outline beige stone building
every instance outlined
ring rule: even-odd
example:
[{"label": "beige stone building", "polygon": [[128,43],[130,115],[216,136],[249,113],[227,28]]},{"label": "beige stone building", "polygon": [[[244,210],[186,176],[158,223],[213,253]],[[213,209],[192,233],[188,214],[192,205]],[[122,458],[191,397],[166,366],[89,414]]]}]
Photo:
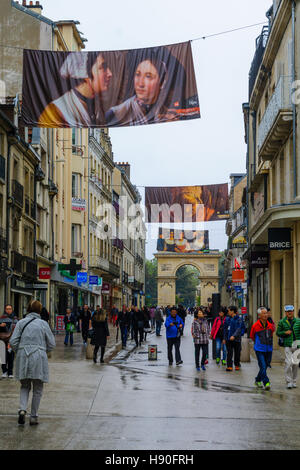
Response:
[{"label": "beige stone building", "polygon": [[[300,24],[296,20],[300,14],[300,3],[287,0],[274,0],[273,5],[267,13],[270,25],[264,28],[256,43],[257,47],[250,71],[249,92],[249,102],[243,105],[245,119],[246,139],[248,146],[247,161],[248,187],[248,225],[249,247],[246,258],[249,264],[249,273],[251,281],[249,293],[249,308],[254,322],[256,318],[256,309],[262,305],[268,305],[271,309],[276,322],[284,315],[283,308],[285,304],[294,304],[296,313],[300,307],[300,176],[299,168],[300,130],[297,117],[298,105],[293,99],[292,84],[300,75]],[[278,236],[279,241],[283,242],[286,235],[282,229],[291,229],[291,246],[280,244],[282,249],[274,249],[274,245],[269,245],[269,229],[275,229],[270,237]]]}]

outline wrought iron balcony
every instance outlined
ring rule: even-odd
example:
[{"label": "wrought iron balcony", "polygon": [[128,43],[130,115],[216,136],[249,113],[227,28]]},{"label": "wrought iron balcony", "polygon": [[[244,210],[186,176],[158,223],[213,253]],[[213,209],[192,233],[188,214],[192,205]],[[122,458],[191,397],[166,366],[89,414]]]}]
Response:
[{"label": "wrought iron balcony", "polygon": [[269,33],[269,29],[268,26],[264,26],[262,30],[261,34],[256,40],[256,51],[252,62],[250,71],[249,76],[249,100],[251,97],[252,93],[258,73],[261,65],[268,38]]},{"label": "wrought iron balcony", "polygon": [[263,161],[268,160],[272,160],[282,146],[289,134],[292,127],[292,107],[291,90],[292,78],[289,76],[281,76],[260,123],[258,130],[258,142],[259,158]]},{"label": "wrought iron balcony", "polygon": [[23,208],[24,194],[24,188],[18,181],[14,180],[12,180],[12,197],[13,197],[16,204]]},{"label": "wrought iron balcony", "polygon": [[117,238],[116,238],[112,240],[112,245],[122,251],[124,250],[124,243],[121,239]]}]

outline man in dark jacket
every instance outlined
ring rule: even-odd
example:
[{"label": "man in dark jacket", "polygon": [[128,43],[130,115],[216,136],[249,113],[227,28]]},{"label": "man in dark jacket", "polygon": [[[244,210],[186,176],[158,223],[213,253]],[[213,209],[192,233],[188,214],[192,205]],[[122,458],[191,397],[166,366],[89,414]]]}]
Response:
[{"label": "man in dark jacket", "polygon": [[79,320],[80,324],[80,328],[82,332],[82,336],[84,345],[86,345],[87,344],[88,330],[91,329],[91,319],[92,315],[90,310],[87,304],[86,303],[80,313]]},{"label": "man in dark jacket", "polygon": [[116,327],[120,327],[122,343],[122,348],[124,349],[126,348],[128,332],[128,328],[130,327],[130,321],[131,321],[129,312],[126,311],[126,309],[124,310],[119,312],[118,315],[116,322]]},{"label": "man in dark jacket", "polygon": [[233,353],[234,357],[235,371],[240,369],[241,339],[245,331],[245,326],[242,318],[239,317],[236,305],[228,307],[228,315],[224,323],[224,340],[226,344],[227,352],[227,366],[226,371],[231,372],[233,369]]},{"label": "man in dark jacket", "polygon": [[9,341],[10,337],[11,337],[17,322],[17,317],[13,311],[12,305],[7,304],[3,314],[0,318],[0,333],[3,333],[5,337],[4,341],[5,345],[6,353],[6,363],[2,365],[3,378],[6,377],[13,378],[13,373],[14,353],[10,346]]},{"label": "man in dark jacket", "polygon": [[73,332],[75,331],[76,325],[76,318],[74,314],[70,308],[69,307],[66,311],[66,316],[65,314],[64,321],[66,334],[65,338],[64,343],[67,346],[69,342],[69,336],[70,338],[70,344],[72,347],[73,343]]},{"label": "man in dark jacket", "polygon": [[136,348],[139,344],[140,347],[143,341],[144,337],[144,315],[142,311],[136,306],[135,306],[132,320],[133,322],[134,335],[134,339],[136,344]]}]

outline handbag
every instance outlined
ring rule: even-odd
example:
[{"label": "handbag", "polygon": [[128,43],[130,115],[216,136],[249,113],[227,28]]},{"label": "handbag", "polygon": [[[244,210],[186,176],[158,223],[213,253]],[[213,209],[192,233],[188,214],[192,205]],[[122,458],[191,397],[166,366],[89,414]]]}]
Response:
[{"label": "handbag", "polygon": [[281,347],[284,347],[284,338],[283,337],[279,337],[278,341],[278,345]]}]

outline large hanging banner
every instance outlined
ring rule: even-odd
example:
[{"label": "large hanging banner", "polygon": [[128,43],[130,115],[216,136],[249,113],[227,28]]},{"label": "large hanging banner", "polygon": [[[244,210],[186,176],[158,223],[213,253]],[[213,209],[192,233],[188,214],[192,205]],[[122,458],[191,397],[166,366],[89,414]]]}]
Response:
[{"label": "large hanging banner", "polygon": [[200,112],[191,47],[190,41],[174,45],[123,51],[97,52],[60,52],[33,50],[24,50],[22,112],[23,119],[26,126],[55,128],[100,127],[131,126],[200,118]]},{"label": "large hanging banner", "polygon": [[169,229],[159,228],[159,237],[157,241],[157,251],[160,252],[190,253],[203,251],[209,249],[209,233],[207,230],[197,231],[186,231],[175,229]]},{"label": "large hanging banner", "polygon": [[145,197],[146,219],[149,223],[181,223],[200,222],[224,220],[229,218],[229,209],[228,184],[223,184],[200,186],[172,187],[146,187],[145,192]]}]

